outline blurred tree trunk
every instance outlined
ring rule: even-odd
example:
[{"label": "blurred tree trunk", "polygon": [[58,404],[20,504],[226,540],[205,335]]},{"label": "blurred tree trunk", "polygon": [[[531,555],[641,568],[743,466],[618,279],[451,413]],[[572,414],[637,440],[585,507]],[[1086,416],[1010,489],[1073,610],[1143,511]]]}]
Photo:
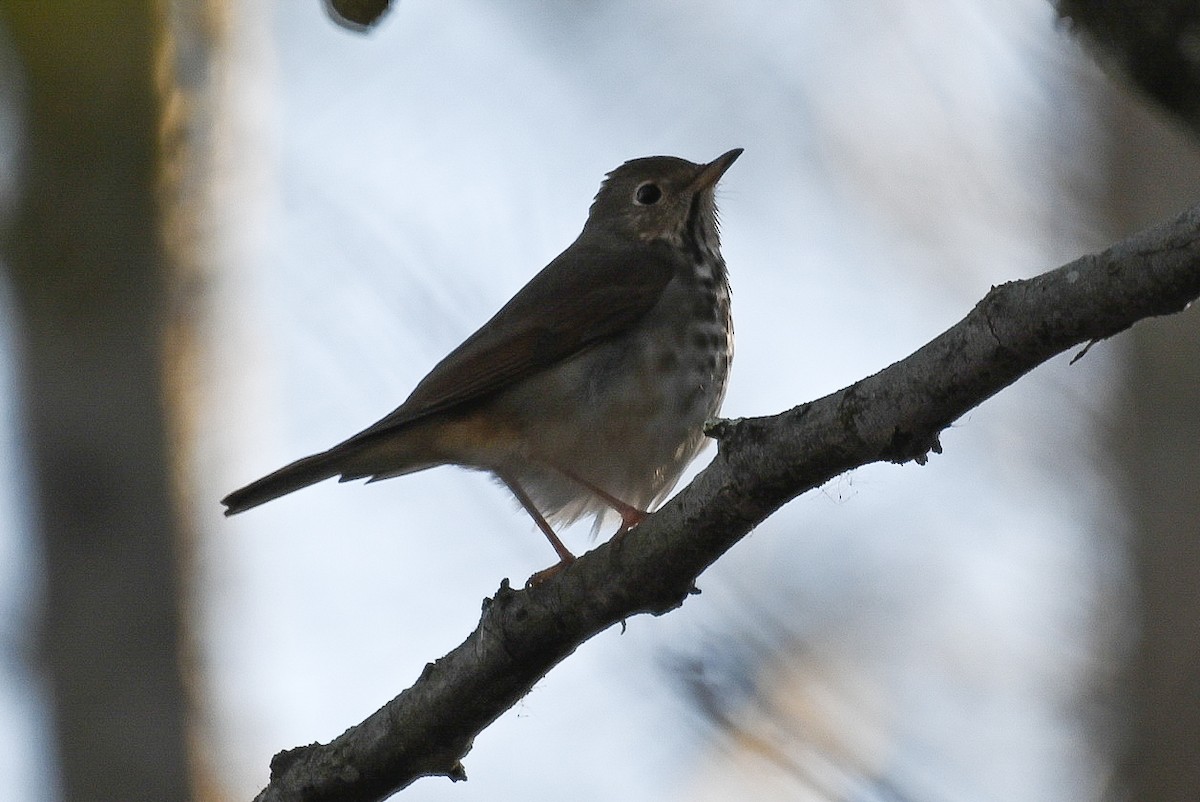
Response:
[{"label": "blurred tree trunk", "polygon": [[[1144,802],[1193,802],[1200,788],[1200,309],[1196,307],[1133,330],[1126,341],[1116,419],[1120,421],[1112,460],[1130,527],[1139,632],[1136,648],[1126,675],[1132,725],[1124,761],[1119,767],[1118,798]],[[1200,148],[1188,148],[1185,140],[1129,102],[1114,121],[1114,177],[1111,201],[1116,227],[1128,230],[1195,202],[1200,176]]]},{"label": "blurred tree trunk", "polygon": [[63,795],[68,800],[180,800],[188,798],[184,694],[179,665],[179,540],[172,502],[164,406],[161,344],[166,268],[156,193],[159,125],[163,114],[154,79],[161,42],[160,6],[153,2],[10,2],[0,6],[23,68],[28,90],[21,206],[4,246],[17,294],[24,418],[37,495],[33,506],[45,557],[44,611],[40,636],[41,657],[52,704]]},{"label": "blurred tree trunk", "polygon": [[[1131,729],[1113,796],[1140,802],[1192,802],[1200,786],[1200,479],[1200,309],[1193,309],[1132,331],[1128,339],[1119,409],[1113,410],[1121,428],[1114,432],[1113,470],[1124,489],[1124,504],[1132,531],[1132,550],[1139,632],[1132,661],[1126,673]],[[1059,12],[1068,17],[1115,79],[1129,83],[1188,128],[1190,140],[1130,101],[1117,107],[1112,115],[1109,211],[1116,232],[1131,231],[1195,202],[1200,188],[1200,66],[1194,44],[1200,34],[1200,5],[1193,0],[1058,0]]]},{"label": "blurred tree trunk", "polygon": [[1126,472],[1126,503],[1136,537],[1133,550],[1139,595],[1140,639],[1129,675],[1133,709],[1133,737],[1122,770],[1123,798],[1149,802],[1192,802],[1200,791],[1200,494],[1197,484],[1200,473],[1200,309],[1194,307],[1186,313],[1135,333],[1125,371],[1125,436],[1121,450]]}]

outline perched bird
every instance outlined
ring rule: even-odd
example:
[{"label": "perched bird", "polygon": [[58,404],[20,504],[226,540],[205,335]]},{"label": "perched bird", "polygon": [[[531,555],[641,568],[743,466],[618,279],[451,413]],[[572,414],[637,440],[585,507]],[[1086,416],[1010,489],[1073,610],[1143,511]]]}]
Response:
[{"label": "perched bird", "polygon": [[327,478],[380,480],[448,464],[489,471],[510,489],[556,550],[560,561],[549,572],[575,560],[552,528],[595,514],[597,527],[610,510],[620,514],[622,535],[667,495],[704,445],[703,422],[717,414],[726,390],[733,346],[729,285],[719,243],[714,186],[743,151],[735,148],[705,165],[663,156],[630,160],[606,175],[580,235],[492,318],[430,371],[403,404],[378,422],[324,452],[300,459],[226,496],[225,515],[238,513]]}]

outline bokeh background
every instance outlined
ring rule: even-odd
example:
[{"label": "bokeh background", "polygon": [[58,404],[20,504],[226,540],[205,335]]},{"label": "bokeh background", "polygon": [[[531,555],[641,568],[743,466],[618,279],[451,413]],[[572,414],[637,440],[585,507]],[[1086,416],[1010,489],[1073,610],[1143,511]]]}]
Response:
[{"label": "bokeh background", "polygon": [[[401,2],[367,35],[334,26],[319,2],[9,3],[0,9],[0,590],[0,799],[252,799],[275,751],[336,736],[398,693],[469,632],[503,576],[519,582],[554,556],[507,494],[482,475],[447,468],[367,487],[326,483],[229,520],[217,500],[244,482],[353,433],[396,407],[423,375],[575,237],[603,174],[629,158],[664,153],[702,161],[744,146],[719,193],[738,344],[725,415],[771,414],[835,390],[900,359],[962,317],[991,285],[1045,271],[1182,209],[1200,194],[1199,136],[1106,73],[1048,2],[782,2]],[[464,785],[426,778],[402,793],[408,799],[1069,801],[1194,799],[1200,741],[1198,430],[1200,322],[1193,311],[1097,345],[1074,366],[1063,355],[955,423],[929,464],[861,468],[786,506],[701,578],[702,594],[665,618],[637,618],[588,642],[475,741]],[[565,534],[573,549],[589,548],[586,524]]]}]

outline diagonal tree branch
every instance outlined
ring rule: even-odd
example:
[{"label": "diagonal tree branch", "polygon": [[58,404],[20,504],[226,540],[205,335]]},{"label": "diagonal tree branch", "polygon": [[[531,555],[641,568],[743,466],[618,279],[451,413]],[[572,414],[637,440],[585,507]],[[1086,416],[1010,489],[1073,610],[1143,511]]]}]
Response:
[{"label": "diagonal tree branch", "polygon": [[504,580],[494,598],[485,600],[480,625],[459,647],[427,667],[412,687],[327,745],[313,745],[282,752],[272,760],[270,785],[256,798],[261,802],[384,799],[424,775],[466,779],[460,760],[470,749],[475,736],[528,692],[538,680],[591,636],[637,613],[663,614],[683,603],[700,573],[784,503],[852,468],[879,461],[924,463],[929,451],[940,452],[938,434],[959,417],[1046,360],[1072,347],[1111,337],[1144,318],[1178,312],[1200,296],[1200,209],[1199,205],[1171,221],[1037,277],[996,286],[960,322],[905,359],[849,387],[776,416],[716,422],[709,433],[720,442],[717,458],[684,490],[619,542],[605,543],[544,584],[518,592]]}]

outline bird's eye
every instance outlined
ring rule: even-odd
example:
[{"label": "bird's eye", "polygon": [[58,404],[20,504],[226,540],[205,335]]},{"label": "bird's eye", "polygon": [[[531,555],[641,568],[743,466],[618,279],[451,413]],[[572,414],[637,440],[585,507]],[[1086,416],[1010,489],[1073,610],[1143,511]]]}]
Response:
[{"label": "bird's eye", "polygon": [[639,185],[635,191],[635,201],[640,205],[652,205],[658,202],[662,196],[662,191],[655,183],[648,182]]}]

